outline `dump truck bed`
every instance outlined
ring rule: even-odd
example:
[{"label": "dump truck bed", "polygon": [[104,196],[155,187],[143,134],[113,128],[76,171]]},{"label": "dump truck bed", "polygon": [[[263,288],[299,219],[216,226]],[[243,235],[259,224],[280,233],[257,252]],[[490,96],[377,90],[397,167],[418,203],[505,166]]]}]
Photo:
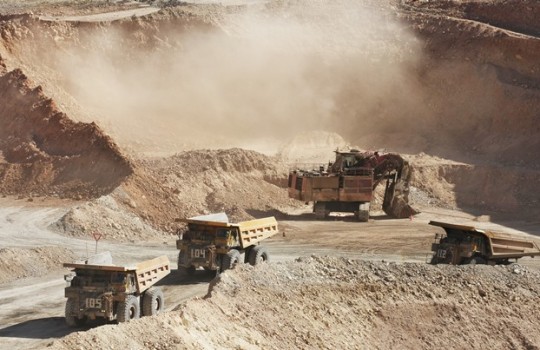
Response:
[{"label": "dump truck bed", "polygon": [[520,258],[526,256],[540,256],[540,248],[536,242],[532,239],[528,239],[525,237],[518,237],[512,234],[480,229],[474,226],[454,224],[434,221],[430,221],[428,224],[441,227],[448,233],[453,230],[476,233],[485,237],[489,243],[489,248],[491,253],[491,257],[496,259],[511,258]]},{"label": "dump truck bed", "polygon": [[160,257],[150,260],[145,261],[137,264],[135,269],[137,285],[137,289],[140,294],[170,273],[170,264],[169,259],[165,256],[160,256]]},{"label": "dump truck bed", "polygon": [[97,265],[77,263],[64,263],[63,266],[67,268],[90,270],[94,270],[124,272],[131,272],[135,274],[137,286],[137,292],[142,293],[170,273],[170,263],[167,256],[160,256],[160,257],[142,262],[132,266],[101,265]]},{"label": "dump truck bed", "polygon": [[257,244],[261,241],[274,235],[278,233],[278,227],[276,219],[273,217],[267,217],[269,218],[258,219],[247,221],[241,222],[237,224],[240,231],[241,247],[244,248]]},{"label": "dump truck bed", "polygon": [[93,265],[78,263],[65,263],[64,262],[63,267],[76,269],[95,270],[112,271],[116,271],[123,272],[132,270],[134,270],[129,268],[121,266],[111,265]]},{"label": "dump truck bed", "polygon": [[221,221],[213,221],[205,219],[209,216],[201,216],[199,220],[197,217],[184,220],[186,223],[191,224],[223,228],[238,228],[240,235],[240,244],[242,248],[245,248],[257,244],[261,241],[278,233],[278,225],[275,217],[270,217],[245,221],[237,223],[232,223]]}]

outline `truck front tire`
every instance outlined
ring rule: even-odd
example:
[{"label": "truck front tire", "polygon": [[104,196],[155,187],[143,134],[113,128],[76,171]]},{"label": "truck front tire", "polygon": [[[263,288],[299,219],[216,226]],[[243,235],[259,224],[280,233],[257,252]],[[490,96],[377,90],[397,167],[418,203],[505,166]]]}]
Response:
[{"label": "truck front tire", "polygon": [[81,318],[77,316],[79,311],[78,304],[76,300],[72,298],[68,298],[66,302],[65,312],[65,316],[66,324],[71,327],[80,327],[84,326],[87,320],[86,315]]},{"label": "truck front tire", "polygon": [[180,277],[180,278],[184,278],[189,276],[193,276],[194,275],[196,270],[194,266],[187,267],[179,266],[177,270]]},{"label": "truck front tire", "polygon": [[481,264],[487,264],[487,261],[483,258],[479,256],[475,256],[477,257],[472,257],[468,262],[468,264],[474,265]]},{"label": "truck front tire", "polygon": [[160,314],[164,308],[164,297],[163,292],[161,288],[155,287],[151,287],[144,293],[142,305],[143,316],[152,316]]},{"label": "truck front tire", "polygon": [[223,272],[226,270],[233,269],[240,261],[240,254],[238,250],[232,249],[227,253],[227,254],[223,256],[221,266],[221,272]]},{"label": "truck front tire", "polygon": [[189,260],[188,259],[186,255],[185,257],[185,252],[181,251],[180,250],[178,257],[178,266],[177,270],[180,277],[181,278],[185,278],[189,276],[193,276],[195,273],[195,267],[193,266],[186,267],[185,265],[187,264]]},{"label": "truck front tire", "polygon": [[263,262],[268,262],[269,260],[269,256],[267,251],[265,247],[261,246],[256,246],[251,249],[250,248],[249,257],[249,264],[253,266],[257,265]]},{"label": "truck front tire", "polygon": [[124,301],[119,303],[118,307],[117,318],[118,322],[128,322],[134,319],[138,319],[140,316],[140,307],[138,298],[132,295],[128,295]]}]

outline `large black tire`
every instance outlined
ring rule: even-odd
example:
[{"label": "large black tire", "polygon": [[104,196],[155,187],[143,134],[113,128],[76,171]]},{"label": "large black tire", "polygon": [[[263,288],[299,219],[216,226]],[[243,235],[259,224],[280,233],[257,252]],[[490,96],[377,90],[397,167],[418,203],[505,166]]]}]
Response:
[{"label": "large black tire", "polygon": [[194,275],[196,270],[194,266],[186,267],[179,266],[177,271],[180,277],[183,278],[189,277]]},{"label": "large black tire", "polygon": [[474,265],[479,264],[487,264],[487,261],[483,258],[479,256],[475,256],[477,257],[472,257],[468,262],[468,264]]},{"label": "large black tire", "polygon": [[268,262],[269,260],[269,255],[265,247],[261,246],[255,246],[250,250],[249,255],[249,264],[254,266],[264,262]]},{"label": "large black tire", "polygon": [[369,220],[369,209],[368,211],[364,210],[361,210],[356,213],[355,214],[357,221],[362,222],[368,222]]},{"label": "large black tire", "polygon": [[80,319],[77,315],[79,310],[78,309],[78,305],[77,301],[72,298],[68,298],[66,302],[65,311],[65,316],[66,324],[71,327],[80,327],[84,326],[87,320],[87,319],[86,315],[81,318]]},{"label": "large black tire", "polygon": [[438,259],[435,255],[430,259],[429,264],[436,265],[438,263]]},{"label": "large black tire", "polygon": [[232,269],[240,262],[240,254],[238,250],[232,249],[227,254],[223,256],[221,264],[221,272],[223,272],[227,270]]},{"label": "large black tire", "polygon": [[355,211],[355,216],[357,221],[362,222],[368,222],[369,220],[370,202],[365,202],[367,203],[361,203],[358,208],[358,211]]},{"label": "large black tire", "polygon": [[164,297],[163,292],[161,288],[155,287],[150,287],[144,294],[143,298],[142,305],[143,316],[152,316],[160,314],[164,308]]},{"label": "large black tire", "polygon": [[184,258],[182,251],[181,250],[178,254],[177,262],[178,270],[182,264],[183,266]]},{"label": "large black tire", "polygon": [[140,318],[140,307],[138,298],[132,295],[128,295],[124,301],[119,303],[117,313],[117,318],[118,322],[128,322],[132,320]]},{"label": "large black tire", "polygon": [[180,278],[184,278],[195,275],[195,270],[196,270],[194,266],[185,267],[186,261],[187,263],[187,259],[184,255],[184,252],[180,251],[178,257],[178,266],[177,270],[180,277]]},{"label": "large black tire", "polygon": [[254,246],[250,246],[252,247],[248,247],[244,252],[244,263],[249,263],[249,259],[252,249],[253,251]]},{"label": "large black tire", "polygon": [[315,214],[316,219],[321,220],[325,220],[328,216],[329,213],[327,212],[326,207],[326,203],[324,202],[315,202],[314,205],[313,210]]}]

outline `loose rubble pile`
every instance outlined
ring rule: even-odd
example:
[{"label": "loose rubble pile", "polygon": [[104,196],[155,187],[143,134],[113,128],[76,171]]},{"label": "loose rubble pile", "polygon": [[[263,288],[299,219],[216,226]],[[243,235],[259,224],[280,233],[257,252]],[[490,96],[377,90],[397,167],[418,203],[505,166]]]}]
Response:
[{"label": "loose rubble pile", "polygon": [[40,85],[35,87],[20,69],[6,72],[0,55],[0,155],[0,193],[24,196],[51,196],[63,198],[91,198],[113,191],[133,170],[130,161],[122,155],[110,137],[106,135],[95,123],[76,123],[65,115],[53,101],[45,96]]},{"label": "loose rubble pile", "polygon": [[83,203],[73,207],[59,220],[51,225],[52,230],[69,236],[81,238],[90,236],[95,233],[99,233],[104,240],[113,241],[125,241],[134,242],[163,240],[171,237],[161,231],[155,229],[131,211],[123,209],[122,204],[118,204],[114,197],[109,195],[101,197],[99,199]]},{"label": "loose rubble pile", "polygon": [[183,152],[168,158],[141,161],[137,173],[113,194],[121,202],[127,203],[130,208],[144,219],[163,230],[171,232],[178,228],[175,219],[210,213],[225,211],[233,221],[241,221],[265,213],[302,205],[302,203],[289,199],[285,189],[287,174],[286,166],[273,157],[266,156],[257,152],[237,149],[227,150],[204,150]]},{"label": "loose rubble pile", "polygon": [[287,191],[283,188],[287,175],[286,166],[277,159],[256,152],[239,149],[228,150],[204,150],[183,152],[172,157],[138,161],[133,176],[109,195],[75,206],[52,227],[57,231],[72,236],[83,237],[92,232],[103,232],[107,239],[125,241],[162,239],[165,232],[169,234],[174,233],[182,226],[179,219],[216,212],[226,212],[233,221],[247,220],[271,211],[277,214],[289,208],[303,206],[303,203],[288,198]]},{"label": "loose rubble pile", "polygon": [[116,326],[105,326],[82,333],[75,333],[53,343],[51,349],[97,348],[168,349],[213,349],[232,348],[265,349],[307,348],[328,349],[368,349],[499,348],[538,349],[540,338],[537,329],[540,315],[537,311],[540,294],[540,273],[517,265],[501,266],[458,266],[403,263],[370,262],[337,258],[313,256],[286,263],[273,263],[255,267],[245,265],[223,274],[212,284],[206,297],[189,301],[174,311],[158,316]]},{"label": "loose rubble pile", "polygon": [[57,270],[61,267],[63,262],[74,260],[75,256],[73,252],[68,249],[60,247],[55,247],[46,246],[31,249],[13,248],[4,248],[0,249],[0,283],[4,283],[26,277],[42,276],[51,270]]}]

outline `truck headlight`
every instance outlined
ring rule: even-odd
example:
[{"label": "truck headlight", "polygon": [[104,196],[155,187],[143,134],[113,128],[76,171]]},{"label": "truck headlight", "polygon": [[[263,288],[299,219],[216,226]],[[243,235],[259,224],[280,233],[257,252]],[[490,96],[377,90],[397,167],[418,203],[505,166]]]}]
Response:
[{"label": "truck headlight", "polygon": [[64,274],[64,279],[66,282],[71,283],[72,279],[73,281],[74,275],[72,274],[66,274],[65,276]]}]

